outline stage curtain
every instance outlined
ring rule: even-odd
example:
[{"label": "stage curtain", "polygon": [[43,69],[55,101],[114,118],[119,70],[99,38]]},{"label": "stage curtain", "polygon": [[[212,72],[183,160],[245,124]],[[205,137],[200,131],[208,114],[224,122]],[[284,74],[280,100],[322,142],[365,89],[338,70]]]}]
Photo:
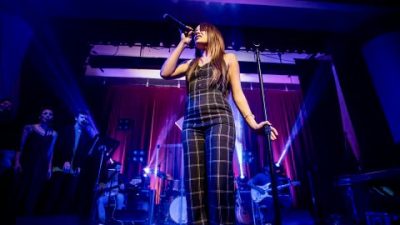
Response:
[{"label": "stage curtain", "polygon": [[[182,174],[182,157],[181,132],[176,122],[183,116],[186,92],[185,88],[172,87],[129,85],[115,85],[110,88],[107,97],[107,104],[109,114],[108,129],[108,135],[121,142],[112,159],[122,163],[125,174],[131,177],[142,173],[142,169],[146,166],[150,167],[153,172],[158,171],[159,177],[151,175],[151,188],[156,190],[158,196],[157,201],[167,190],[172,188],[179,181]],[[302,95],[300,89],[286,90],[266,89],[266,99],[268,111],[268,119],[279,132],[279,139],[272,142],[272,148],[274,152],[274,163],[278,160],[293,130],[296,120],[298,131],[304,123],[299,113],[302,102]],[[259,172],[266,163],[265,137],[259,132],[252,131],[242,119],[234,104],[230,101],[233,107],[238,133],[241,133],[238,141],[242,144],[240,151],[252,152],[254,159],[243,162],[244,177],[249,178]],[[288,145],[288,151],[285,158],[281,163],[288,178],[293,179],[298,179],[298,171],[307,160],[307,155],[302,148],[307,145],[307,134],[303,131],[300,136],[292,135],[293,140]],[[258,88],[244,90],[246,96],[257,121],[261,121],[263,117],[262,104]],[[133,166],[132,159],[128,157],[133,150],[145,150],[146,161],[140,165]],[[121,118],[130,120],[130,126],[124,130],[118,129],[118,123]],[[234,159],[234,172],[236,178],[240,175],[238,160],[235,154]]]}]

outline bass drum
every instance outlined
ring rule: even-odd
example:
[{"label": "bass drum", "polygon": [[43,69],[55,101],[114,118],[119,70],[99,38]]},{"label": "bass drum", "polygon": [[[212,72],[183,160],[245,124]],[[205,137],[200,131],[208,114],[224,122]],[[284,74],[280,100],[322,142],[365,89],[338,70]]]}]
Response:
[{"label": "bass drum", "polygon": [[171,203],[169,209],[169,213],[172,220],[177,224],[187,224],[187,206],[186,197],[177,196]]}]

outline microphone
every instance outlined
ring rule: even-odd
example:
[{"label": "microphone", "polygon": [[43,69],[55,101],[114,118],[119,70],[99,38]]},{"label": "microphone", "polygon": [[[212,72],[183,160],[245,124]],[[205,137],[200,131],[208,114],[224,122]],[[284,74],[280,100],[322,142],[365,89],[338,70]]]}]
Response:
[{"label": "microphone", "polygon": [[193,30],[194,29],[189,26],[183,23],[174,17],[168,14],[164,14],[163,17],[163,19],[170,23],[175,25],[178,29],[185,33]]}]

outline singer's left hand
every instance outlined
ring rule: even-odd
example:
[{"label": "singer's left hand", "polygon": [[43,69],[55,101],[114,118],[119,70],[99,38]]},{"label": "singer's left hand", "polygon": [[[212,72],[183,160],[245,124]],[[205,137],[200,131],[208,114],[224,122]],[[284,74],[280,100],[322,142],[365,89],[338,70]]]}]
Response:
[{"label": "singer's left hand", "polygon": [[271,136],[271,140],[276,140],[278,135],[278,131],[273,127],[269,121],[262,121],[264,122],[257,123],[255,127],[253,127],[253,129],[258,130],[262,128],[267,125],[269,125],[271,130],[270,135]]}]

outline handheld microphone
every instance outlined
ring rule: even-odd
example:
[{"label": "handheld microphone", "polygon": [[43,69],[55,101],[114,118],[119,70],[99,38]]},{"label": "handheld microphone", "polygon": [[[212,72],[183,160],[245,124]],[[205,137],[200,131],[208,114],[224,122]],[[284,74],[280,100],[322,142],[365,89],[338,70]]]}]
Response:
[{"label": "handheld microphone", "polygon": [[173,24],[180,30],[182,31],[180,32],[185,32],[185,33],[193,30],[194,29],[189,26],[183,23],[174,17],[168,14],[164,14],[163,17],[163,19],[171,23],[172,24]]}]

